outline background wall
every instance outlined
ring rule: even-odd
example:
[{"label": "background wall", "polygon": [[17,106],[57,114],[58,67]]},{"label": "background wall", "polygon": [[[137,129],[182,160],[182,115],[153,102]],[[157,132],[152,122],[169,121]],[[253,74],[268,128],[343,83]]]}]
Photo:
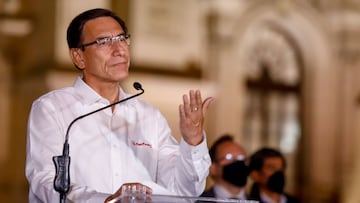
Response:
[{"label": "background wall", "polygon": [[[359,138],[359,97],[360,21],[360,2],[356,0],[255,0],[251,1],[233,0],[173,0],[169,1],[161,0],[93,0],[89,1],[61,0],[0,0],[0,202],[27,202],[28,186],[24,174],[27,117],[33,100],[52,89],[70,85],[78,74],[68,58],[65,37],[65,29],[72,17],[85,9],[97,7],[111,8],[126,20],[132,35],[131,54],[132,52],[131,76],[121,83],[129,92],[134,91],[131,86],[132,82],[137,81],[141,82],[145,90],[143,98],[159,108],[167,118],[176,138],[180,139],[178,125],[178,106],[181,102],[181,95],[187,93],[189,89],[201,89],[204,96],[214,96],[215,100],[208,115],[206,126],[209,146],[220,134],[229,133],[235,135],[238,142],[245,146],[249,154],[264,144],[260,137],[249,141],[244,131],[248,121],[244,116],[249,95],[246,84],[250,65],[264,60],[263,50],[269,50],[272,60],[287,60],[287,65],[280,65],[279,73],[283,73],[293,59],[284,57],[289,52],[294,52],[301,68],[301,135],[297,144],[297,150],[290,154],[285,154],[292,160],[289,172],[290,181],[287,189],[305,202],[335,202],[354,203],[360,201],[360,196],[357,191],[360,181]],[[262,33],[268,32],[269,28],[287,39],[291,47],[282,47],[270,40],[262,41],[263,37]],[[261,47],[256,51],[252,50],[254,46]]]}]

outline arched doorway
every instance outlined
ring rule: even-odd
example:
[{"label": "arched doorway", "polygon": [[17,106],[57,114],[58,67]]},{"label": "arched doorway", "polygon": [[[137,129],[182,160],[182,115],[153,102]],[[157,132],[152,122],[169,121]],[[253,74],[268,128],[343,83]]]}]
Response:
[{"label": "arched doorway", "polygon": [[[336,173],[335,162],[331,157],[336,157],[336,138],[339,127],[337,120],[338,106],[339,81],[338,77],[339,71],[336,67],[336,62],[331,44],[329,35],[321,22],[320,17],[306,7],[299,5],[294,5],[286,11],[280,9],[268,1],[261,1],[254,3],[250,3],[243,13],[239,14],[236,23],[225,22],[227,30],[221,32],[231,35],[224,35],[224,40],[227,44],[220,47],[218,63],[219,67],[218,82],[220,91],[218,97],[221,98],[216,108],[217,125],[216,133],[220,134],[225,131],[241,135],[239,139],[242,144],[249,146],[250,151],[265,142],[272,142],[277,140],[276,144],[280,145],[281,130],[288,130],[286,134],[293,133],[290,139],[284,139],[298,144],[299,158],[294,153],[293,158],[294,163],[289,162],[291,172],[295,182],[289,187],[306,200],[313,200],[317,202],[326,202],[337,192],[336,188],[339,183],[339,179],[333,179]],[[278,100],[282,97],[286,105],[281,106],[279,101],[275,102],[279,109],[293,113],[283,113],[283,117],[288,119],[277,119],[285,121],[282,125],[264,122],[264,118],[257,119],[268,127],[263,136],[268,138],[262,138],[260,130],[258,135],[261,141],[251,141],[247,143],[244,133],[248,127],[245,120],[246,110],[246,101],[250,99],[247,92],[250,85],[246,85],[249,80],[246,70],[249,65],[248,61],[256,62],[258,67],[269,67],[268,63],[247,58],[252,50],[246,46],[248,33],[256,34],[260,30],[258,37],[262,38],[260,32],[268,30],[277,36],[273,40],[282,39],[280,51],[292,50],[293,56],[289,56],[287,67],[293,65],[298,67],[288,70],[298,70],[297,78],[284,87],[272,84],[282,93],[275,93],[279,96],[272,96]],[[270,81],[266,72],[258,71],[259,81]],[[270,133],[273,128],[278,139],[272,139]],[[272,125],[277,125],[283,127],[272,128]],[[266,129],[267,128],[255,127],[252,129]],[[236,93],[233,87],[238,88]],[[275,69],[280,66],[273,66]],[[292,76],[285,76],[289,79]]]}]

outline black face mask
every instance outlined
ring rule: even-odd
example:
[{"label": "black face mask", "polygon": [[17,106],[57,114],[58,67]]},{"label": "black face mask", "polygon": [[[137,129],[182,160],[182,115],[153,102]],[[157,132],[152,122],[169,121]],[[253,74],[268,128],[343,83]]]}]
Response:
[{"label": "black face mask", "polygon": [[249,170],[247,166],[245,165],[244,161],[236,161],[232,163],[224,166],[223,169],[223,173],[222,178],[226,181],[236,186],[242,187],[246,185],[247,179],[248,173],[249,175]]},{"label": "black face mask", "polygon": [[277,171],[269,177],[267,185],[268,189],[274,192],[281,194],[283,193],[285,184],[285,175],[283,171]]}]

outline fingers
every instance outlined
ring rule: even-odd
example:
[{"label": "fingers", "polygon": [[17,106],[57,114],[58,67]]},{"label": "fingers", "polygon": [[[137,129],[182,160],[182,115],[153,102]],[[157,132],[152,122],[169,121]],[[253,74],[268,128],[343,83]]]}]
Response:
[{"label": "fingers", "polygon": [[202,104],[201,95],[200,91],[198,90],[190,90],[189,94],[190,96],[190,108],[192,112],[194,112],[200,110]]},{"label": "fingers", "polygon": [[191,125],[197,127],[199,127],[203,120],[209,106],[213,99],[212,97],[209,97],[202,101],[201,93],[200,90],[190,90],[188,95],[184,94],[183,97],[183,104],[179,104],[179,112],[181,120],[180,124]]},{"label": "fingers", "polygon": [[180,124],[180,128],[181,134],[185,141],[189,144],[195,146],[202,142],[203,138],[203,127],[205,114],[213,98],[209,97],[202,101],[201,93],[200,90],[190,90],[188,95],[183,95],[183,104],[179,104]]},{"label": "fingers", "polygon": [[183,95],[183,109],[186,114],[188,114],[192,112],[195,112],[201,109],[202,107],[202,101],[201,94],[199,90],[190,90],[189,93],[189,97],[188,99],[188,95]]},{"label": "fingers", "polygon": [[[192,111],[194,112],[195,111],[201,110],[202,106],[202,101],[201,94],[200,90],[195,90],[197,91],[190,91],[190,95],[192,107]],[[194,94],[191,94],[192,93]]]},{"label": "fingers", "polygon": [[209,106],[212,102],[215,99],[212,97],[207,97],[203,102],[202,99],[200,90],[190,90],[189,93],[189,97],[185,93],[183,96],[183,104],[179,106],[179,108],[180,116],[183,117],[191,115],[193,113],[195,113],[200,110],[205,115]]},{"label": "fingers", "polygon": [[143,193],[150,194],[152,193],[152,189],[149,187],[140,183],[125,183],[127,184],[123,184],[120,189],[121,189],[122,192],[131,193],[137,192],[138,193]]},{"label": "fingers", "polygon": [[105,203],[108,203],[113,202],[118,198],[122,196],[127,196],[133,194],[152,194],[152,189],[149,187],[140,183],[125,183],[112,195],[106,198]]},{"label": "fingers", "polygon": [[183,95],[183,103],[182,108],[184,112],[185,117],[190,111],[191,113],[191,109],[189,100],[187,95]]},{"label": "fingers", "polygon": [[181,104],[180,103],[179,108],[180,117],[183,118],[185,117],[185,111],[184,106],[185,105]]},{"label": "fingers", "polygon": [[150,187],[146,186],[146,194],[152,194],[152,189]]},{"label": "fingers", "polygon": [[197,107],[200,107],[201,109],[202,103],[201,93],[200,90],[196,90],[196,94],[195,95],[196,99],[196,103]]},{"label": "fingers", "polygon": [[205,116],[206,114],[206,113],[211,103],[213,102],[214,98],[212,97],[207,97],[202,104],[202,111]]}]

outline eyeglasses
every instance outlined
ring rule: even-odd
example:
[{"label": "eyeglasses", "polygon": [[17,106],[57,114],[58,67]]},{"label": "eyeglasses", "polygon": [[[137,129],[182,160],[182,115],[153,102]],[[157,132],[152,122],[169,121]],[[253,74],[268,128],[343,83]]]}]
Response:
[{"label": "eyeglasses", "polygon": [[231,161],[245,161],[245,156],[243,155],[234,155],[230,153],[227,153],[225,156],[217,160],[217,162],[224,161],[224,160]]},{"label": "eyeglasses", "polygon": [[130,34],[120,34],[120,35],[112,37],[106,37],[97,39],[94,41],[89,43],[83,44],[80,46],[83,51],[85,47],[90,46],[96,44],[101,47],[109,47],[113,45],[116,41],[120,42],[122,44],[126,43],[127,46],[131,45],[130,44]]}]

